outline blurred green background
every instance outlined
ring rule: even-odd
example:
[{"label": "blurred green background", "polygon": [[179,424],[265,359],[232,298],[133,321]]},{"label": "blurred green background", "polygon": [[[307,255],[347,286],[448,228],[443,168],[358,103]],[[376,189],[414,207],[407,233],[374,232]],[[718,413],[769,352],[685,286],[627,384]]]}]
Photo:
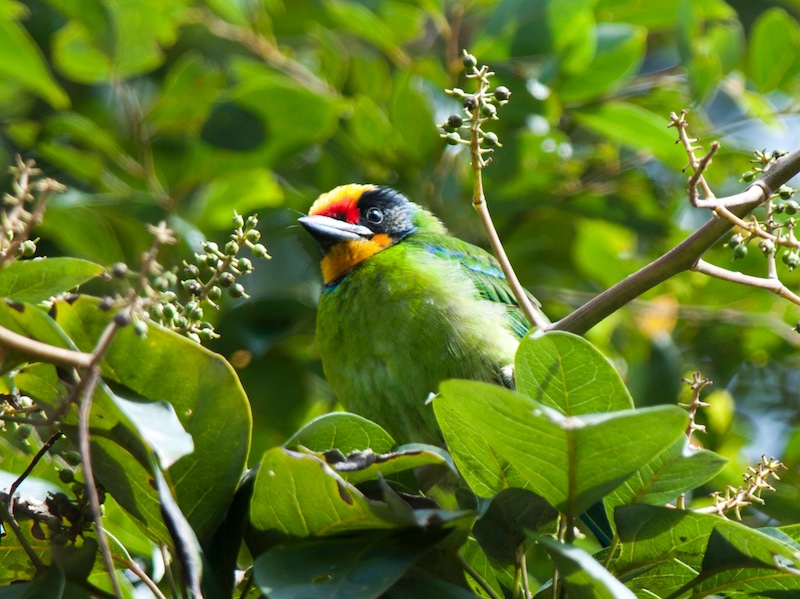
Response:
[{"label": "blurred green background", "polygon": [[[134,266],[150,241],[144,225],[166,219],[183,240],[162,262],[175,264],[195,251],[203,238],[225,241],[232,211],[259,214],[264,242],[274,258],[243,281],[253,299],[225,303],[216,323],[222,338],[210,345],[234,363],[251,400],[255,421],[253,457],[283,441],[306,420],[337,406],[323,378],[314,339],[315,302],[319,286],[316,246],[294,223],[320,193],[349,182],[388,184],[436,212],[458,237],[483,245],[483,233],[470,205],[471,180],[466,153],[442,144],[435,125],[461,107],[442,90],[470,85],[461,74],[460,52],[468,47],[513,93],[494,128],[503,144],[484,174],[490,209],[522,282],[540,299],[554,320],[666,251],[710,216],[686,201],[686,158],[667,125],[669,112],[689,108],[692,131],[706,148],[714,138],[723,144],[707,177],[719,196],[740,191],[752,151],[800,147],[800,0],[631,0],[205,0],[0,0],[0,166],[11,165],[18,152],[71,188],[52,201],[39,233],[41,255],[69,254],[108,265],[121,259]],[[688,392],[679,380],[697,368],[715,382],[712,407],[700,417],[710,428],[700,441],[733,460],[718,484],[738,484],[744,464],[765,453],[782,457],[790,468],[770,514],[800,518],[800,433],[795,430],[800,410],[800,336],[791,330],[800,316],[798,307],[763,292],[686,273],[662,285],[596,327],[588,335],[623,373],[638,404],[673,403]],[[754,249],[733,267],[765,275],[765,260]],[[720,243],[707,259],[729,267],[732,253]],[[799,275],[781,270],[787,284],[796,289]]]}]

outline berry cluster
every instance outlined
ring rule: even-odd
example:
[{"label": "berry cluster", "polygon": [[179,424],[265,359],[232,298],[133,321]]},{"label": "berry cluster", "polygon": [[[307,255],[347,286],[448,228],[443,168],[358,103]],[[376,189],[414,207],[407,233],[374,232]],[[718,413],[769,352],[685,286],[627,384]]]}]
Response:
[{"label": "berry cluster", "polygon": [[[458,114],[451,114],[439,127],[445,132],[440,136],[450,145],[473,145],[477,152],[480,168],[489,163],[480,156],[483,154],[492,152],[494,147],[502,147],[498,137],[494,132],[487,132],[482,128],[485,122],[498,119],[497,107],[507,103],[511,94],[507,87],[501,86],[491,89],[490,79],[494,74],[485,66],[478,68],[477,59],[472,55],[464,51],[463,62],[468,78],[477,80],[479,89],[474,93],[469,93],[460,88],[446,89],[446,93],[462,101],[465,118]],[[469,130],[469,139],[461,138],[461,130]]]}]

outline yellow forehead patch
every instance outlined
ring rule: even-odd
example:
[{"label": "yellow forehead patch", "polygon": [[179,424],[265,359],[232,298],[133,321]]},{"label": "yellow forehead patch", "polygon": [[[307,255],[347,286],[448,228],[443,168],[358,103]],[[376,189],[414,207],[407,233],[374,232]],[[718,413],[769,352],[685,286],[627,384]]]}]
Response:
[{"label": "yellow forehead patch", "polygon": [[339,186],[328,192],[321,194],[313,204],[309,210],[309,215],[317,215],[330,217],[352,223],[358,222],[359,214],[357,203],[363,193],[376,188],[374,185],[348,184]]},{"label": "yellow forehead patch", "polygon": [[322,259],[321,268],[324,282],[328,284],[338,279],[361,262],[393,244],[391,238],[385,234],[378,234],[368,240],[341,242],[332,247]]}]

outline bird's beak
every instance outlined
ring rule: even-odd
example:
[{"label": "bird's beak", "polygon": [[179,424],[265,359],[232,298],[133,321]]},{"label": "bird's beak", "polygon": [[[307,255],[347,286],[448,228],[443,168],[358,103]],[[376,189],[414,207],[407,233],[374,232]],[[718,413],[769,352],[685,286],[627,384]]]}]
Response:
[{"label": "bird's beak", "polygon": [[325,250],[336,244],[343,241],[362,241],[370,239],[374,236],[374,232],[368,228],[363,226],[324,216],[313,215],[299,218],[298,221]]}]

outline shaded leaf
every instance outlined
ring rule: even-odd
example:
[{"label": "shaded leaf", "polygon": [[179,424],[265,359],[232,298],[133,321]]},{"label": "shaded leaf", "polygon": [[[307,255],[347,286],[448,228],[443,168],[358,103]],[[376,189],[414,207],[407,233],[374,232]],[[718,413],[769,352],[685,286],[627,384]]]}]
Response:
[{"label": "shaded leaf", "polygon": [[334,597],[353,599],[366,599],[379,597],[438,542],[447,534],[444,530],[424,531],[413,529],[405,532],[362,535],[351,537],[307,540],[275,547],[256,558],[254,566],[255,581],[261,591],[272,599],[326,599]]},{"label": "shaded leaf", "polygon": [[567,545],[549,537],[539,536],[537,540],[551,556],[557,567],[561,581],[566,587],[569,597],[576,599],[635,599],[636,595],[626,587],[598,562],[584,550],[572,545]]},{"label": "shaded leaf", "polygon": [[511,488],[502,491],[493,497],[486,511],[477,521],[473,527],[472,533],[488,557],[502,564],[517,564],[519,547],[527,537],[527,533],[539,530],[541,526],[554,520],[558,515],[555,509],[541,497],[525,489]]}]

